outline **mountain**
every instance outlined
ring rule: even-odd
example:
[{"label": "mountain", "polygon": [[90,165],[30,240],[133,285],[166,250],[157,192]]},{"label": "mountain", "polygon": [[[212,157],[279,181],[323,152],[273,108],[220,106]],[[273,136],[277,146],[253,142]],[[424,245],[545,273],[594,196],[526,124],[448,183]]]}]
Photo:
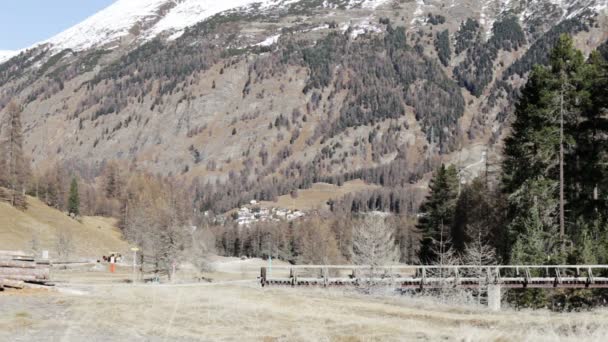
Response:
[{"label": "mountain", "polygon": [[[227,0],[219,2],[206,0],[120,0],[76,26],[0,64],[0,109],[12,99],[23,104],[26,147],[37,170],[42,170],[57,162],[68,163],[75,170],[95,174],[109,161],[116,160],[140,169],[210,184],[206,192],[216,194],[205,199],[210,209],[226,210],[252,198],[268,200],[321,181],[339,184],[355,177],[384,187],[386,198],[400,198],[410,207],[419,199],[427,174],[442,161],[460,165],[462,177],[469,179],[500,159],[502,135],[508,130],[513,103],[533,64],[546,62],[549,49],[561,33],[573,34],[577,46],[588,53],[608,40],[607,0],[454,0],[450,1],[398,0]],[[408,189],[397,194],[388,191]]]}]

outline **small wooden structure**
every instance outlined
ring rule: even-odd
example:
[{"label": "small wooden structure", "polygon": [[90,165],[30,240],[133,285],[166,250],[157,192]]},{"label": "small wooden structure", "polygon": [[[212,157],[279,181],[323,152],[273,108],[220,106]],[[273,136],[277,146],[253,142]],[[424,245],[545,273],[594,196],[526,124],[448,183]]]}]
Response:
[{"label": "small wooden structure", "polygon": [[21,251],[0,251],[0,292],[5,288],[10,288],[21,289],[35,286],[36,285],[50,285],[50,260],[36,260],[34,256]]}]

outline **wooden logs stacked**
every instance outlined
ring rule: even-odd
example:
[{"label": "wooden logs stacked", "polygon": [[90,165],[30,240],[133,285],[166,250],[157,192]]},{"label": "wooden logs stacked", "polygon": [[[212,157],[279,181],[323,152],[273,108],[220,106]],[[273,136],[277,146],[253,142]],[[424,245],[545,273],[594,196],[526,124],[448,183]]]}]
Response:
[{"label": "wooden logs stacked", "polygon": [[34,256],[25,253],[21,251],[0,251],[0,291],[4,288],[15,288],[20,289],[28,287],[28,284],[33,284],[46,285],[50,280],[50,262],[47,260],[35,260]]}]

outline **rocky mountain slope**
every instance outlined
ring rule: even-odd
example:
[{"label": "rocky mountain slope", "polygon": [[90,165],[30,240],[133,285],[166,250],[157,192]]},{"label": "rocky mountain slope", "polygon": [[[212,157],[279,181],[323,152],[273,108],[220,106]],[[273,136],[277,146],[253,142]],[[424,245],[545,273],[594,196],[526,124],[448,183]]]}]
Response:
[{"label": "rocky mountain slope", "polygon": [[449,1],[397,0],[228,0],[219,2],[206,0],[121,0],[76,26],[0,64],[0,109],[13,99],[23,104],[27,150],[38,170],[58,161],[77,161],[72,164],[94,169],[115,158],[140,169],[209,182],[229,182],[224,187],[245,197],[267,200],[321,180],[339,184],[354,177],[389,188],[413,188],[440,160],[459,164],[464,177],[471,178],[486,166],[484,155],[495,163],[500,153],[500,140],[508,125],[514,99],[533,64],[544,62],[551,45],[562,32],[574,35],[578,46],[588,53],[608,40],[607,0],[453,0]]}]

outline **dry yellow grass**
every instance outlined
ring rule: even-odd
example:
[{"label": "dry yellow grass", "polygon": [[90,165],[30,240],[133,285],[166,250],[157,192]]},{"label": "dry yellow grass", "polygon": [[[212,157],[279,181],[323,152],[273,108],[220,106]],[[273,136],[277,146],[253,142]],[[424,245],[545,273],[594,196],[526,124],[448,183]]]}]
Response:
[{"label": "dry yellow grass", "polygon": [[452,307],[429,300],[424,301],[395,296],[382,298],[375,298],[358,294],[320,289],[261,288],[252,284],[234,283],[184,285],[180,286],[164,285],[135,286],[123,284],[79,285],[70,293],[31,293],[25,296],[6,294],[0,296],[3,309],[0,313],[0,340],[107,341],[414,341],[603,341],[607,331],[604,323],[608,317],[606,311],[566,314],[556,314],[545,311],[535,312],[531,311],[491,313],[479,308]]},{"label": "dry yellow grass", "polygon": [[31,290],[0,293],[0,341],[233,341],[510,341],[606,341],[608,310],[598,310],[591,312],[560,314],[544,311],[515,311],[507,309],[497,314],[477,305],[447,304],[429,297],[389,295],[369,296],[351,290],[314,288],[261,288],[255,279],[255,272],[266,262],[257,259],[249,260],[215,257],[212,262],[217,269],[210,275],[215,282],[151,285],[124,283],[131,278],[130,268],[122,267],[112,276],[105,270],[93,267],[88,270],[55,271],[55,276],[59,281],[56,291]]},{"label": "dry yellow grass", "polygon": [[38,241],[39,250],[49,250],[51,258],[57,257],[57,240],[62,233],[70,237],[73,248],[72,257],[77,259],[82,258],[98,258],[111,252],[120,252],[126,254],[129,250],[129,246],[122,238],[120,231],[116,228],[114,219],[95,217],[84,217],[80,222],[55,209],[49,207],[37,199],[28,196],[29,208],[25,211],[20,211],[5,203],[0,203],[0,250],[17,250],[32,251],[32,241],[35,237]]}]

